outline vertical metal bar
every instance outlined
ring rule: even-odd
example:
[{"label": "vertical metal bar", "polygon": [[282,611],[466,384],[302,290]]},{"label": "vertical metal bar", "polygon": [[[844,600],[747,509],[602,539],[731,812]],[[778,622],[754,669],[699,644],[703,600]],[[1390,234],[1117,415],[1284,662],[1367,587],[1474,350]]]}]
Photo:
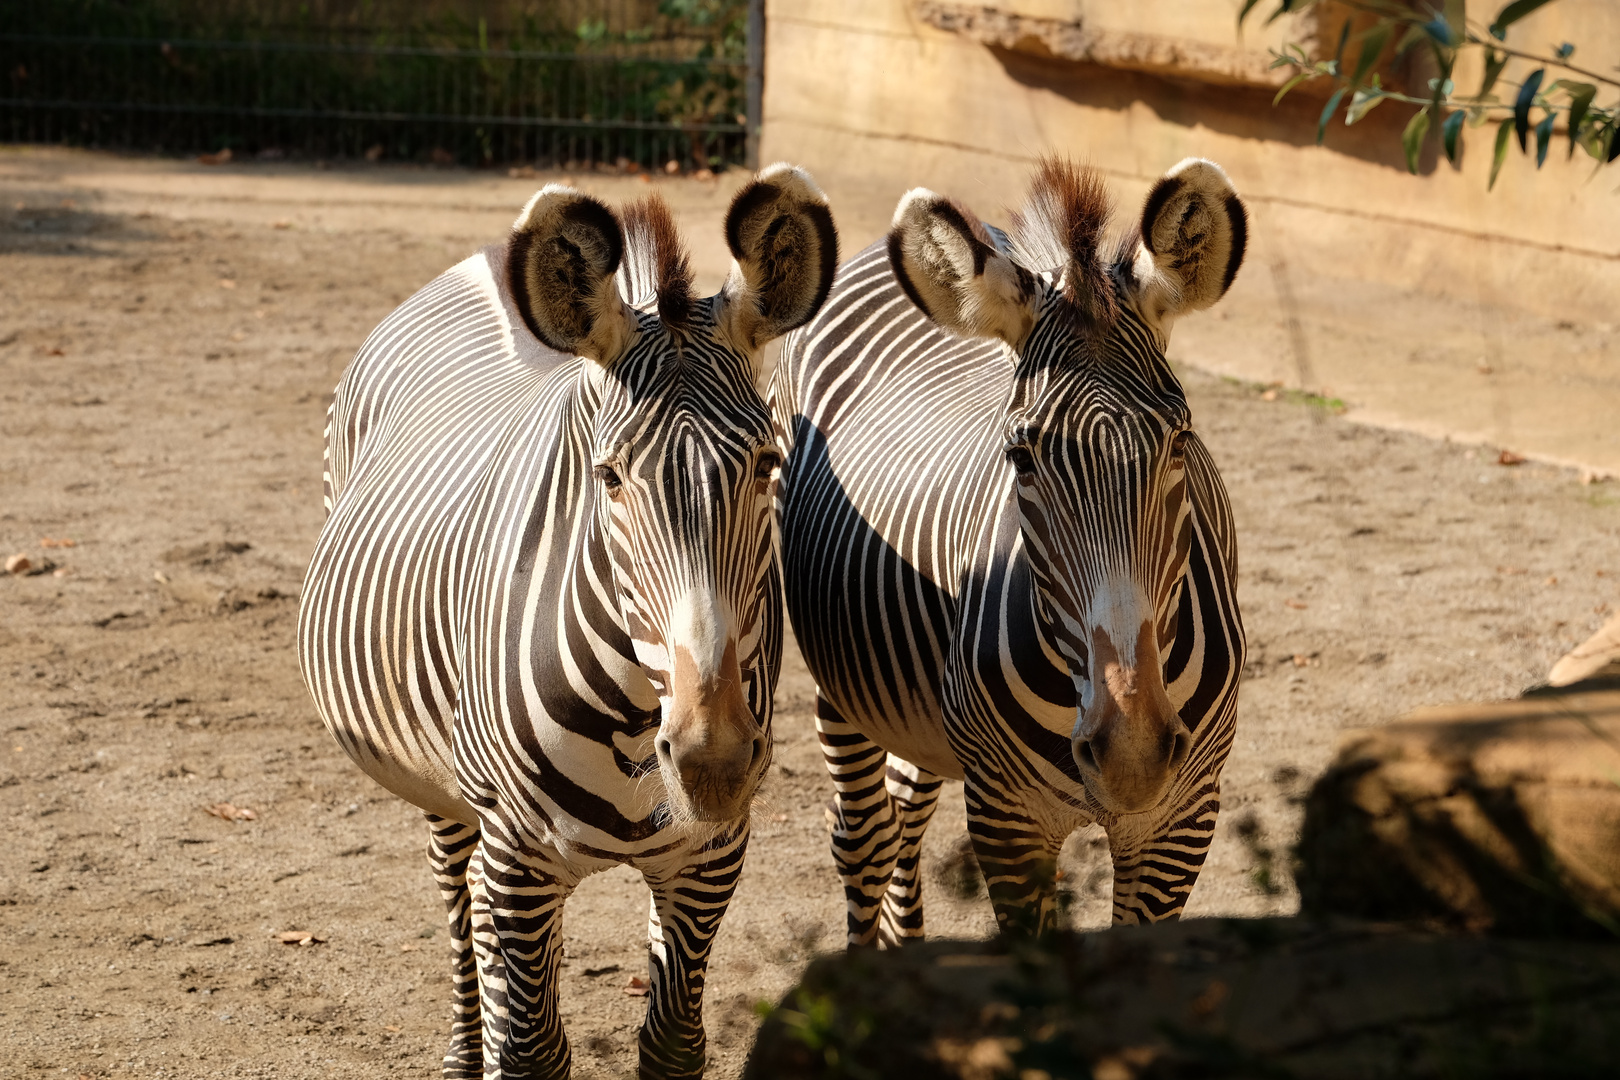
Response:
[{"label": "vertical metal bar", "polygon": [[759,146],[763,115],[763,97],[765,54],[765,0],[749,0],[747,30],[745,163],[749,169],[756,170],[760,167]]}]

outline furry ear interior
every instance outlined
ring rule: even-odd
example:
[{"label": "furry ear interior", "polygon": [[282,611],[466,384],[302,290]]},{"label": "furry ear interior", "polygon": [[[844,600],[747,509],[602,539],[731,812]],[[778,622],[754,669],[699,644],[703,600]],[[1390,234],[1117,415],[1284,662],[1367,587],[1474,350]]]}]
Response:
[{"label": "furry ear interior", "polygon": [[1223,296],[1234,280],[1245,254],[1248,227],[1246,209],[1224,171],[1214,162],[1190,157],[1173,167],[1151,190],[1144,205],[1134,271],[1138,286],[1144,290],[1143,309],[1163,322],[1212,306]]},{"label": "furry ear interior", "polygon": [[811,320],[829,294],[838,259],[837,236],[826,198],[805,170],[782,162],[765,169],[735,195],[725,219],[725,237],[735,263],[721,293],[718,317],[722,329],[744,350],[751,354],[773,339]]},{"label": "furry ear interior", "polygon": [[907,193],[898,204],[887,240],[891,266],[906,294],[928,317],[947,330],[969,337],[997,337],[1016,347],[1024,340],[1033,324],[1036,304],[1034,277],[997,249],[984,225],[966,207],[926,189],[918,188]]},{"label": "furry ear interior", "polygon": [[507,275],[515,304],[529,329],[548,347],[610,365],[629,345],[636,327],[635,315],[621,298],[614,278],[624,253],[624,239],[618,219],[606,206],[594,198],[561,185],[549,185],[533,196],[515,221],[508,245]]}]

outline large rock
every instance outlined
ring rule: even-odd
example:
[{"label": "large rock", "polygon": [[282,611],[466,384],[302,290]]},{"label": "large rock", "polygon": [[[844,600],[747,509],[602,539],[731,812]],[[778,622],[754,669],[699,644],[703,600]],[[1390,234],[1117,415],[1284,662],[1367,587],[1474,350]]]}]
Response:
[{"label": "large rock", "polygon": [[1303,911],[1385,919],[1432,919],[1466,928],[1523,935],[1611,937],[1620,933],[1620,683],[1591,679],[1567,688],[1547,688],[1511,702],[1425,709],[1385,728],[1347,733],[1335,761],[1309,795],[1296,868]]},{"label": "large rock", "polygon": [[943,941],[887,952],[863,950],[817,960],[763,1025],[744,1073],[745,1080],[791,1080],[815,1077],[999,1080],[1311,1077],[1315,1080],[1451,1077],[1612,1076],[1620,1049],[1620,943],[1509,940],[1355,924],[1276,919],[1187,921],[1059,937],[1043,946]]}]

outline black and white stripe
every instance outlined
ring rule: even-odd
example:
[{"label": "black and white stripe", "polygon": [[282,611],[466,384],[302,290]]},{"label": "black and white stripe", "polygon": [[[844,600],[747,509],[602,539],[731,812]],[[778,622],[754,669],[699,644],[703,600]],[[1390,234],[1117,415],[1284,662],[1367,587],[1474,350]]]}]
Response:
[{"label": "black and white stripe", "polygon": [[583,876],[626,862],[641,871],[651,890],[648,1014],[639,1039],[643,1076],[700,1076],[706,1059],[701,1000],[708,953],[742,867],[752,795],[769,762],[771,707],[783,641],[771,498],[780,457],[756,379],[760,345],[813,315],[829,286],[837,242],[822,196],[802,170],[775,165],[742,190],[727,222],[743,232],[731,278],[718,296],[696,301],[667,210],[653,201],[618,216],[579,192],[548,187],[523,212],[510,243],[485,249],[430,283],[377,327],[344,376],[331,407],[327,437],[327,522],[311,561],[300,616],[300,657],[307,684],[330,731],[368,775],[424,810],[430,825],[429,860],[450,916],[455,1010],[445,1076],[566,1077],[571,1059],[557,1011],[558,934],[563,903]]},{"label": "black and white stripe", "polygon": [[924,933],[917,857],[942,777],[964,778],[972,843],[1003,927],[1037,932],[1053,924],[1055,852],[1075,827],[1094,820],[1107,828],[1114,865],[1114,921],[1133,923],[1177,916],[1200,872],[1218,811],[1220,770],[1231,747],[1245,643],[1235,597],[1236,548],[1228,500],[1163,351],[1174,317],[1218,300],[1242,258],[1244,213],[1223,174],[1209,162],[1183,162],[1150,197],[1140,230],[1112,253],[1097,250],[1107,201],[1094,174],[1047,162],[1012,240],[986,229],[961,206],[921,190],[902,200],[891,236],[843,265],[821,315],[790,337],[773,385],[773,408],[788,454],[778,495],[788,613],[818,689],[817,724],[837,793],[829,809],[834,858],[845,886],[851,943],[895,942]]}]

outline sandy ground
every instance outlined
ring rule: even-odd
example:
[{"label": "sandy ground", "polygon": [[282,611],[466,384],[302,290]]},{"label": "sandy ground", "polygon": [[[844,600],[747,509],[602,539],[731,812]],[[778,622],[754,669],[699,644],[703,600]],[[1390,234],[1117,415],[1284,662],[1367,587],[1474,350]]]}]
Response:
[{"label": "sandy ground", "polygon": [[[367,331],[416,287],[502,231],[539,180],[402,169],[212,171],[173,162],[0,150],[0,549],[55,569],[0,581],[0,807],[12,835],[0,885],[0,1076],[435,1076],[447,1014],[442,916],[423,861],[424,832],[416,812],[366,781],[322,731],[297,674],[292,638],[301,570],[320,526],[320,439],[325,397]],[[1346,727],[1380,723],[1417,704],[1513,696],[1620,604],[1620,490],[1545,465],[1498,466],[1495,451],[1362,426],[1291,394],[1207,376],[1181,343],[1189,397],[1234,497],[1243,551],[1241,595],[1252,655],[1218,837],[1190,915],[1291,911],[1283,854],[1298,823],[1297,800]],[[707,994],[712,1076],[737,1076],[751,1041],[755,1002],[777,998],[815,951],[839,947],[843,917],[819,808],[828,793],[809,717],[812,685],[791,649],[779,697],[777,762],[741,886],[717,946]],[[563,1005],[579,1077],[631,1076],[642,1002],[622,989],[644,966],[645,889],[628,871],[591,878],[567,907]],[[724,268],[718,225],[732,181],[660,180],[691,236],[701,281],[713,287]],[[1106,873],[1099,835],[1078,834],[1064,853],[1079,926],[1107,921]],[[988,905],[931,888],[929,921],[936,934],[986,934]],[[935,855],[953,846],[963,827],[959,788],[949,793],[929,839]],[[631,179],[578,177],[613,200],[647,189]],[[253,810],[254,821],[222,821],[202,808],[223,802]],[[273,934],[306,930],[321,943],[284,946]]]}]

